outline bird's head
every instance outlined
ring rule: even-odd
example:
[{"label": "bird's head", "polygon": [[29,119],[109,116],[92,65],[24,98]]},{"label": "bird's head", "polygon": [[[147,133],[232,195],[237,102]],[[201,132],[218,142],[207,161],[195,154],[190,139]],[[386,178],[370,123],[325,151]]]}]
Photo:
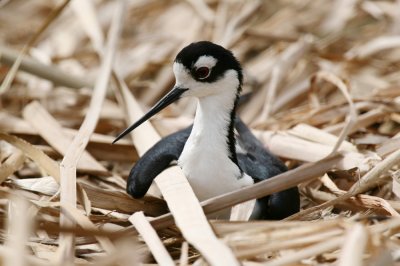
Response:
[{"label": "bird's head", "polygon": [[223,94],[228,91],[234,96],[240,91],[242,83],[242,72],[240,64],[231,52],[219,45],[206,41],[200,41],[189,45],[183,48],[177,55],[173,64],[173,70],[176,81],[175,85],[172,90],[168,93],[158,102],[140,119],[117,136],[113,143],[117,141],[154,115],[172,103],[183,97],[190,96],[200,98]]}]

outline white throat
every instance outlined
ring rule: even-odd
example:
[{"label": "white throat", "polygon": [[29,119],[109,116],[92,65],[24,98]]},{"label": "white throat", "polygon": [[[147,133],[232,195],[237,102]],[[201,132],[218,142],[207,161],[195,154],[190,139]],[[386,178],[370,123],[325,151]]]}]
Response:
[{"label": "white throat", "polygon": [[189,140],[203,146],[198,148],[205,148],[203,147],[208,146],[214,151],[222,155],[229,156],[228,144],[227,140],[228,129],[231,117],[230,117],[234,104],[235,95],[226,95],[222,94],[205,97],[198,99],[197,108],[192,131],[190,135]]}]

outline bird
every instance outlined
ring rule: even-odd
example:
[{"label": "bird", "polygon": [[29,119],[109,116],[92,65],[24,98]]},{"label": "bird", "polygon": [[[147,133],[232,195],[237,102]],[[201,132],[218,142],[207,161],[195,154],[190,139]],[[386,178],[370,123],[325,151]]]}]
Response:
[{"label": "bird", "polygon": [[[173,63],[173,71],[176,81],[174,87],[141,118],[122,132],[115,139],[113,144],[166,107],[181,98],[186,97],[192,97],[197,98],[197,105],[193,125],[163,138],[145,153],[135,164],[130,171],[127,181],[127,193],[136,198],[141,198],[146,194],[152,182],[156,176],[171,165],[177,163],[187,178],[197,198],[201,201],[245,187],[279,174],[287,170],[285,164],[268,150],[252,133],[236,113],[242,87],[243,79],[242,67],[231,51],[219,45],[209,41],[201,41],[191,43],[178,52]],[[300,200],[298,188],[294,187],[256,200],[250,219],[257,220],[280,220],[300,211]],[[219,218],[224,219],[229,212],[225,212]]]}]

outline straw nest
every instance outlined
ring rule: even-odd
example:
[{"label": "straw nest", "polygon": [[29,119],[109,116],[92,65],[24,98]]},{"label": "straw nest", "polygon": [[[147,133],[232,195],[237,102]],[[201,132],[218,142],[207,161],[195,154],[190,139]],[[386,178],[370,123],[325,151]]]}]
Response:
[{"label": "straw nest", "polygon": [[[168,1],[143,0],[135,1],[0,1],[0,62],[1,98],[0,123],[1,237],[0,254],[3,265],[134,265],[138,264],[183,265],[331,265],[393,265],[399,260],[400,162],[400,1],[310,0],[250,1],[206,0]],[[168,108],[147,124],[134,132],[133,138],[111,145],[114,136],[169,90],[174,81],[170,65],[177,51],[192,41],[204,39],[214,41],[232,50],[242,63],[245,73],[244,93],[248,94],[240,107],[239,114],[271,151],[282,158],[291,170],[277,179],[201,203],[203,211],[178,167],[171,168],[156,179],[156,184],[145,198],[136,201],[125,193],[126,177],[133,163],[161,137],[189,125],[194,113],[193,100],[186,99]],[[245,221],[249,206],[241,203],[288,187],[296,183],[301,190],[302,211],[284,221]],[[231,221],[208,221],[203,215],[234,204]]]}]

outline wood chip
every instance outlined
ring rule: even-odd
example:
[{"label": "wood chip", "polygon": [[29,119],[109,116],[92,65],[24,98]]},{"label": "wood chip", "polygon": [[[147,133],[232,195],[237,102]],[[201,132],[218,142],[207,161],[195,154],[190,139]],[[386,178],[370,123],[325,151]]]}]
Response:
[{"label": "wood chip", "polygon": [[[62,207],[69,206],[76,209],[76,202],[77,198],[76,191],[76,171],[78,162],[85,149],[91,134],[94,130],[98,120],[102,104],[105,97],[108,84],[111,73],[112,65],[122,22],[124,6],[122,1],[114,12],[114,18],[110,28],[110,34],[99,75],[95,85],[88,112],[77,134],[70,145],[60,165],[61,188],[60,201]],[[72,235],[66,235],[62,234],[60,237],[61,241],[60,250],[60,260],[72,263],[74,256],[74,239]],[[74,221],[72,221],[62,214],[60,222],[62,226],[69,226],[74,225]]]},{"label": "wood chip", "polygon": [[[39,133],[53,148],[57,150],[60,154],[65,155],[71,144],[72,139],[68,135],[64,134],[62,127],[58,123],[55,118],[52,117],[40,103],[36,102],[32,102],[24,108],[23,115],[24,117]],[[83,151],[83,153],[78,163],[78,169],[99,174],[106,174],[108,173],[106,169],[90,155],[87,151]]]},{"label": "wood chip", "polygon": [[137,212],[130,216],[129,221],[134,225],[136,229],[142,236],[144,240],[149,247],[155,259],[159,265],[174,266],[175,264],[163,244],[159,237],[158,237],[156,232],[151,226],[142,212]]}]

